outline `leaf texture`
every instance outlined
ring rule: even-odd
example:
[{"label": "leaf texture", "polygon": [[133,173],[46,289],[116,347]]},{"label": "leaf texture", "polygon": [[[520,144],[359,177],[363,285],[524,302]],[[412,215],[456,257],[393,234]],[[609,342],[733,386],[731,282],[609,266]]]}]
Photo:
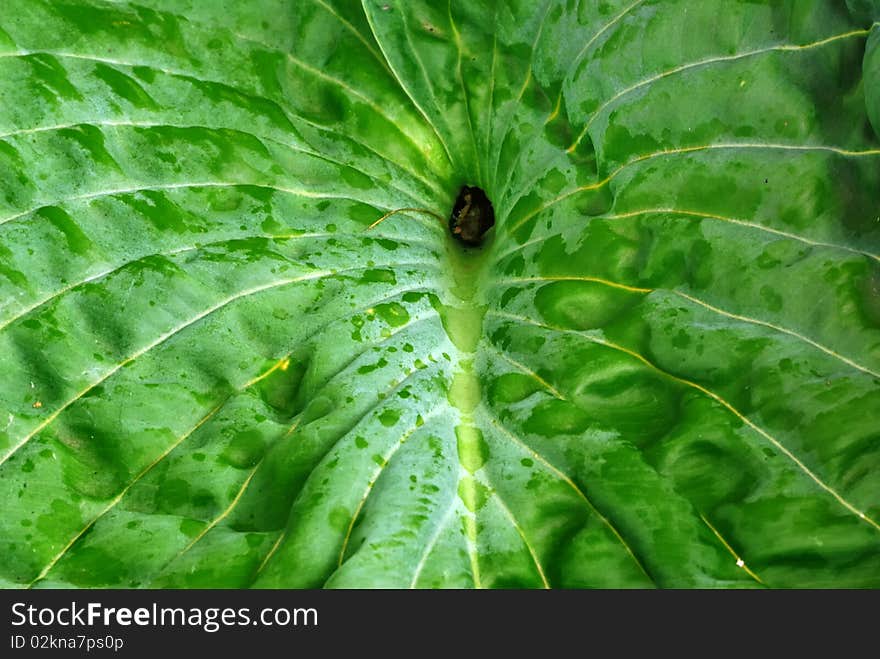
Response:
[{"label": "leaf texture", "polygon": [[[880,28],[876,1],[621,0],[430,2],[327,0],[187,1],[7,0],[0,13],[0,584],[6,587],[565,587],[880,587]],[[494,204],[497,224],[480,249],[464,250],[430,213],[446,217],[463,184],[482,186]]]}]

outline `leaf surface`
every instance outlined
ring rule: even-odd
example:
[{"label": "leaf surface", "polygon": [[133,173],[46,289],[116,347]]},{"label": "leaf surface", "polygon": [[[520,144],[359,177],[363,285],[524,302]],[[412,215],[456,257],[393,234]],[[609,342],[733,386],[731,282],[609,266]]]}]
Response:
[{"label": "leaf surface", "polygon": [[[880,587],[880,26],[876,1],[641,0],[431,3],[384,0],[260,0],[255,2],[7,0],[0,14],[0,546],[0,585],[8,587]],[[482,186],[495,206],[496,225],[480,249],[462,249],[442,223],[463,184]]]}]

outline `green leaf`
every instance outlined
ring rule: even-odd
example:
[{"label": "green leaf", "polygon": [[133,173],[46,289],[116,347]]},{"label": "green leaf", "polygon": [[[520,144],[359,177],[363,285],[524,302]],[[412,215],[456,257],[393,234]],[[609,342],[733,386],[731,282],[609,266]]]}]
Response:
[{"label": "green leaf", "polygon": [[[0,585],[8,587],[880,587],[880,69],[876,1],[637,0],[431,3],[384,0],[260,0],[251,2],[7,0],[0,15],[0,564]],[[481,186],[495,205],[496,224],[480,248],[464,249],[443,224],[462,184]]]},{"label": "green leaf", "polygon": [[867,43],[864,64],[865,94],[869,119],[874,128],[875,133],[880,137],[880,25],[876,24],[872,30]]}]

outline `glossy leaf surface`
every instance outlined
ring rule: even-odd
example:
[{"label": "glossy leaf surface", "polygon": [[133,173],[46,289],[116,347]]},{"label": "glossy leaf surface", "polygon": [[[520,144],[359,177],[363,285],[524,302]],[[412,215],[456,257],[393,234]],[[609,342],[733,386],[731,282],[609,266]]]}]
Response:
[{"label": "glossy leaf surface", "polygon": [[[0,14],[0,585],[7,587],[880,587],[880,27],[877,1],[618,0],[433,2],[326,0],[192,1],[5,0]],[[496,224],[480,249],[464,249],[442,224],[463,184],[483,187],[495,206]]]}]

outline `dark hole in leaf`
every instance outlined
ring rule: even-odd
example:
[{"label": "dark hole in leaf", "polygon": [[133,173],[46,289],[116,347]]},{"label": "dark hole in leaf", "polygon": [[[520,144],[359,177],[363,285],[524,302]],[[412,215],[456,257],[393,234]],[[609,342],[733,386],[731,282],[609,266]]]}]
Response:
[{"label": "dark hole in leaf", "polygon": [[479,246],[485,233],[494,225],[495,219],[493,206],[482,189],[474,186],[462,186],[453,208],[449,223],[451,233],[458,241],[468,246]]}]

